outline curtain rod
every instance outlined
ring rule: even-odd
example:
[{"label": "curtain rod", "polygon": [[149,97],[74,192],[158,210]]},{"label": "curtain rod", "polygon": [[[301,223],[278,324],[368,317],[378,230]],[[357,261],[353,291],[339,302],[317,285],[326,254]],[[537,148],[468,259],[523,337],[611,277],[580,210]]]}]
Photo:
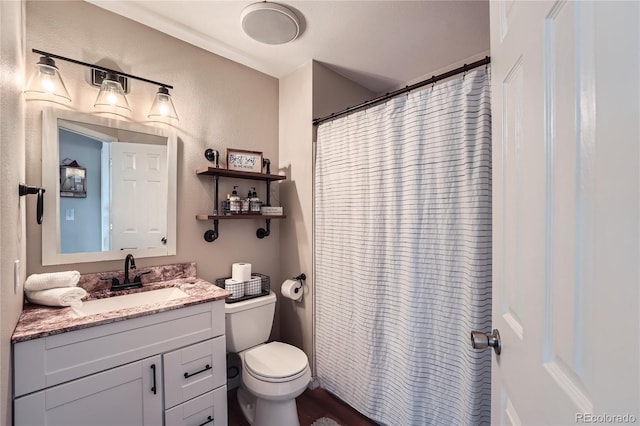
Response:
[{"label": "curtain rod", "polygon": [[340,111],[320,118],[313,119],[312,123],[315,126],[342,116],[350,114],[354,112],[374,106],[387,100],[409,92],[416,89],[456,75],[461,73],[465,73],[470,70],[490,63],[490,57],[486,56],[485,58],[469,64],[464,64],[463,66],[419,82],[401,89],[394,91]]}]

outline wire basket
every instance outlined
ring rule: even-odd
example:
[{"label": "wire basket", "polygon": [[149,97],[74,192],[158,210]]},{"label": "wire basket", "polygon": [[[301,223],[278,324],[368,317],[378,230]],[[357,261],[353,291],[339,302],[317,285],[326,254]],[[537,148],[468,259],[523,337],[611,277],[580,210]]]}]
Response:
[{"label": "wire basket", "polygon": [[[268,295],[270,292],[270,277],[259,273],[251,273],[251,280],[242,282],[243,291],[241,292],[241,296],[234,295],[226,299],[226,303],[234,303],[262,296]],[[219,278],[215,280],[215,285],[224,289],[226,288],[225,281],[232,277],[227,277],[223,278]]]}]

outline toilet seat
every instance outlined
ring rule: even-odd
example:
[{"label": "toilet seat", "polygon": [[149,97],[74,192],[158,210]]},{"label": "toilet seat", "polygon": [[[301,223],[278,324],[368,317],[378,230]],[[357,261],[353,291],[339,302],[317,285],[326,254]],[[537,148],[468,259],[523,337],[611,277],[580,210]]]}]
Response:
[{"label": "toilet seat", "polygon": [[293,346],[280,342],[271,342],[249,350],[244,355],[244,361],[245,371],[257,379],[262,381],[276,383],[291,381],[305,374],[308,369],[308,360],[306,354],[301,350]]}]

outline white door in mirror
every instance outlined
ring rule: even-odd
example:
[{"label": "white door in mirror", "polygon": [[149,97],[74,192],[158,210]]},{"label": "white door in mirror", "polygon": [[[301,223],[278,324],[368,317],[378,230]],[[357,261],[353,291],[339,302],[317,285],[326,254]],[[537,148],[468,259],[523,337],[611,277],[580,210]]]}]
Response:
[{"label": "white door in mirror", "polygon": [[111,250],[126,250],[162,247],[162,240],[167,234],[167,147],[162,145],[151,145],[136,143],[118,142],[111,144],[112,169],[110,174],[112,192],[120,195],[111,198],[111,217],[112,223]]}]

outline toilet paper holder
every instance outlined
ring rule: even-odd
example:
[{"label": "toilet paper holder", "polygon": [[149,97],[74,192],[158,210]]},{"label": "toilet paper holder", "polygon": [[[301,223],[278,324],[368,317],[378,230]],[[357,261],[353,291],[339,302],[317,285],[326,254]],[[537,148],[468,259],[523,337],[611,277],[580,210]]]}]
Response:
[{"label": "toilet paper holder", "polygon": [[297,276],[292,279],[294,279],[299,281],[300,283],[300,287],[298,287],[293,291],[297,294],[302,289],[304,285],[304,281],[306,280],[306,274],[302,273]]}]

